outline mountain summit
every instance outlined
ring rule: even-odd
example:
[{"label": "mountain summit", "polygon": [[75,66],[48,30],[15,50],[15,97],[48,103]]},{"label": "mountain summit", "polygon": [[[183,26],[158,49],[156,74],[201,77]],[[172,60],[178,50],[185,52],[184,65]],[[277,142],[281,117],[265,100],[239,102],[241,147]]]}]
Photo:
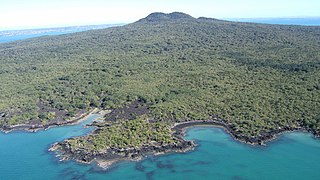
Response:
[{"label": "mountain summit", "polygon": [[157,13],[152,13],[146,17],[144,18],[139,20],[138,22],[156,22],[172,20],[183,19],[194,19],[193,17],[187,14],[179,12],[175,12],[167,14],[166,13],[156,12]]}]

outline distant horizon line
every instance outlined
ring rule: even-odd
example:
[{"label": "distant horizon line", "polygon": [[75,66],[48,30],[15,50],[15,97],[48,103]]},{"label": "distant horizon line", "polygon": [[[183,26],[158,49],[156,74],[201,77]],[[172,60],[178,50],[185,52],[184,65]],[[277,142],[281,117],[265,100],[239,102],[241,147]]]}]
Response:
[{"label": "distant horizon line", "polygon": [[[31,30],[40,30],[51,29],[60,28],[77,27],[94,26],[113,25],[120,25],[118,26],[129,24],[134,22],[118,22],[116,23],[96,23],[80,24],[60,25],[50,25],[40,26],[20,27],[14,27],[0,28],[0,32],[3,31],[12,31]],[[215,18],[216,19],[223,20],[227,20],[231,21],[236,20],[236,21],[241,20],[265,20],[284,19],[320,19],[320,16],[288,16],[286,17],[257,17],[253,18],[249,17],[233,18]],[[213,18],[215,17],[206,17],[208,18]],[[206,16],[199,16],[201,17],[205,17]]]},{"label": "distant horizon line", "polygon": [[32,30],[39,30],[54,29],[65,28],[82,27],[95,26],[99,26],[116,25],[114,26],[120,25],[118,26],[124,25],[129,23],[109,23],[93,24],[87,23],[89,24],[73,25],[74,24],[66,25],[57,25],[39,26],[21,27],[4,28],[0,28],[0,32],[7,31],[15,31]]},{"label": "distant horizon line", "polygon": [[222,18],[225,19],[320,19],[320,16],[288,16],[286,17],[266,17],[250,18]]}]

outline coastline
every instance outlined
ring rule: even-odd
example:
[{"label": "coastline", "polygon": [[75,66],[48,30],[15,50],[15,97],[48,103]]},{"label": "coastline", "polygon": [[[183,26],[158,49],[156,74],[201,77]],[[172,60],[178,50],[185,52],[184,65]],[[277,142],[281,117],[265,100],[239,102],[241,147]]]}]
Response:
[{"label": "coastline", "polygon": [[40,130],[47,130],[53,127],[66,126],[75,125],[81,123],[81,122],[86,120],[88,116],[98,113],[100,110],[97,108],[82,114],[69,120],[59,123],[53,123],[45,125],[36,125],[20,124],[3,128],[2,126],[0,129],[0,131],[7,134],[13,131],[20,130],[30,132],[36,132]]},{"label": "coastline", "polygon": [[[173,129],[172,134],[175,140],[174,142],[162,144],[153,144],[155,143],[144,144],[138,147],[119,148],[111,147],[107,147],[101,151],[92,150],[88,150],[81,148],[72,148],[72,146],[67,139],[63,141],[54,143],[48,151],[55,152],[61,161],[69,160],[73,160],[79,163],[85,164],[89,164],[94,163],[103,169],[107,169],[113,164],[122,161],[140,161],[144,159],[149,155],[156,156],[171,153],[182,153],[187,152],[193,150],[196,146],[195,141],[185,140],[183,137],[184,134],[179,131]],[[95,134],[94,130],[91,134]],[[100,129],[95,129],[98,131]]]},{"label": "coastline", "polygon": [[48,151],[50,152],[54,152],[57,154],[56,157],[60,158],[60,161],[73,160],[79,163],[84,164],[90,164],[94,163],[101,168],[106,170],[112,165],[118,162],[125,161],[140,161],[144,159],[148,156],[151,155],[155,156],[172,153],[184,153],[193,150],[196,145],[193,141],[188,141],[184,140],[177,144],[172,144],[161,146],[144,146],[139,148],[117,149],[109,149],[102,153],[83,152],[79,149],[74,151],[69,149],[68,145],[64,141],[60,142],[54,143]]},{"label": "coastline", "polygon": [[88,164],[94,163],[103,169],[107,169],[113,164],[122,161],[139,161],[145,159],[149,155],[153,155],[155,156],[163,154],[174,153],[182,153],[191,151],[198,145],[193,141],[189,141],[184,138],[186,134],[187,129],[192,127],[199,126],[211,126],[221,128],[232,137],[232,139],[236,141],[254,146],[266,146],[266,143],[278,138],[282,134],[288,132],[300,131],[304,132],[308,132],[312,134],[316,137],[320,137],[311,129],[308,129],[300,126],[296,128],[289,128],[289,127],[276,130],[264,134],[264,136],[254,137],[249,137],[245,136],[238,132],[233,130],[231,124],[227,124],[224,120],[216,118],[212,120],[197,120],[178,123],[173,124],[171,128],[173,131],[172,135],[178,140],[178,143],[173,145],[164,145],[158,146],[150,145],[146,145],[142,147],[136,148],[119,149],[111,148],[102,153],[96,152],[94,153],[79,149],[73,150],[70,147],[67,141],[58,142],[52,145],[49,151],[55,152],[59,157],[61,161],[70,160],[74,160],[79,163]]},{"label": "coastline", "polygon": [[211,126],[221,128],[232,137],[232,139],[236,141],[254,146],[259,145],[266,146],[266,143],[272,141],[276,139],[284,133],[293,132],[304,132],[311,133],[315,138],[319,138],[320,136],[320,135],[316,134],[312,129],[299,126],[295,128],[288,127],[281,129],[275,130],[265,134],[264,136],[254,137],[249,137],[242,135],[236,131],[232,130],[230,126],[222,120],[216,120],[211,120],[191,121],[179,123],[175,123],[172,127],[173,129],[177,129],[177,131],[181,131],[181,135],[185,136],[186,129],[191,128],[197,126]]},{"label": "coastline", "polygon": [[[185,139],[187,129],[197,126],[211,126],[221,128],[232,137],[233,140],[254,146],[259,145],[265,146],[266,143],[278,138],[282,134],[288,132],[299,131],[311,133],[316,137],[320,137],[311,129],[308,129],[300,126],[296,128],[291,128],[289,127],[276,130],[264,134],[264,136],[254,137],[248,137],[232,129],[232,124],[228,124],[223,120],[218,118],[214,118],[210,120],[196,120],[176,123],[171,126],[172,136],[176,138],[178,143],[161,145],[159,146],[151,145],[147,145],[137,148],[118,149],[112,148],[102,153],[94,153],[78,150],[70,150],[66,141],[57,142],[52,145],[48,151],[55,152],[56,156],[61,160],[59,161],[73,160],[79,163],[86,164],[90,164],[94,163],[103,169],[107,169],[114,164],[121,161],[140,161],[151,155],[157,156],[159,155],[171,153],[182,153],[194,150],[197,145],[194,141],[190,141]],[[87,117],[93,114],[99,114],[104,115],[111,112],[108,110],[101,110],[97,108],[89,111],[62,123],[50,124],[38,127],[23,125],[17,125],[6,131],[2,129],[0,130],[6,133],[16,130],[22,130],[30,132],[36,132],[39,130],[46,130],[52,127],[63,126],[78,124],[87,119]],[[91,125],[95,126],[97,125],[93,124]]]}]

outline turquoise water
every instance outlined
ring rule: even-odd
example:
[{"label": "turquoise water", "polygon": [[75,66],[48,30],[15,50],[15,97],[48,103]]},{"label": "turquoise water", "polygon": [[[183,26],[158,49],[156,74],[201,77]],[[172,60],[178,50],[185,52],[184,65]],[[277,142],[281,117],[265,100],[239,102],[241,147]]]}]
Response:
[{"label": "turquoise water", "polygon": [[0,179],[140,179],[242,179],[320,179],[320,141],[305,133],[289,133],[282,136],[277,140],[270,143],[265,147],[256,147],[240,143],[235,141],[221,129],[212,127],[195,127],[188,130],[186,138],[195,140],[199,145],[194,151],[187,153],[166,155],[154,157],[150,157],[140,162],[124,162],[114,165],[106,171],[103,171],[94,165],[82,165],[71,161],[65,162],[59,162],[53,153],[47,151],[52,143],[71,137],[76,136],[83,135],[92,131],[92,128],[83,128],[84,124],[89,123],[99,116],[93,115],[79,125],[52,128],[46,131],[39,131],[38,133],[14,132],[7,134],[0,134]]}]

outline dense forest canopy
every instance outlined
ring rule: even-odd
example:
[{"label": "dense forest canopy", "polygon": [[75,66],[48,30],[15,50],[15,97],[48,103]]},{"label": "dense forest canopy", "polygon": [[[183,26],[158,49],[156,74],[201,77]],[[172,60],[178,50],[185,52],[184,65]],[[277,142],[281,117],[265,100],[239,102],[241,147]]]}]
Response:
[{"label": "dense forest canopy", "polygon": [[43,37],[0,44],[0,126],[5,127],[19,124],[46,123],[53,121],[64,121],[82,111],[87,111],[95,107],[109,109],[120,107],[138,100],[150,104],[150,117],[163,122],[177,122],[208,119],[217,116],[225,120],[232,128],[249,136],[257,136],[275,129],[299,126],[308,127],[320,132],[320,27],[289,26],[234,22],[205,18],[195,18],[182,13],[155,13],[134,23],[123,26],[64,35]]}]

